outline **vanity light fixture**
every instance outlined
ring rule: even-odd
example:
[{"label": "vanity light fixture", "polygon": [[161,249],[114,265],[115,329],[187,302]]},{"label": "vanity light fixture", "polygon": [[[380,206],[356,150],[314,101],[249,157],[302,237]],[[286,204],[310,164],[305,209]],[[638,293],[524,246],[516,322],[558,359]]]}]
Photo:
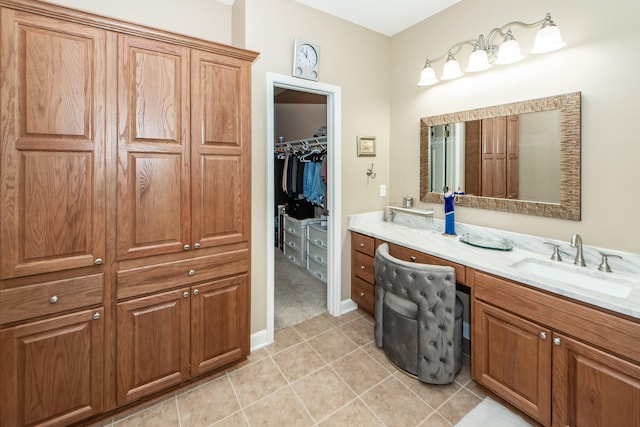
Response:
[{"label": "vanity light fixture", "polygon": [[[510,64],[520,61],[524,57],[520,50],[520,46],[513,34],[511,27],[516,26],[527,29],[539,27],[531,53],[535,54],[551,52],[566,46],[562,39],[560,31],[551,18],[550,12],[542,19],[529,24],[518,21],[514,21],[492,29],[486,36],[480,34],[477,38],[467,39],[454,44],[442,54],[433,59],[427,58],[417,86],[429,86],[435,84],[439,81],[431,64],[446,58],[440,80],[451,80],[462,76],[459,63],[454,57],[460,53],[463,46],[468,45],[473,46],[473,50],[470,55],[466,72],[478,72],[488,69],[492,63],[499,64]],[[504,40],[499,44],[495,41],[498,37]]]}]

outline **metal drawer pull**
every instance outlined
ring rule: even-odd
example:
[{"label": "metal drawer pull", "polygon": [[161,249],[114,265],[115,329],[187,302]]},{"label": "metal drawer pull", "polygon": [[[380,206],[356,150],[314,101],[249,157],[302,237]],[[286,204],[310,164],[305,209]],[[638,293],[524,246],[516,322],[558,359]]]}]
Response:
[{"label": "metal drawer pull", "polygon": [[183,294],[184,299],[185,298],[188,298],[189,294],[189,292],[185,291]]},{"label": "metal drawer pull", "polygon": [[360,247],[364,247],[366,245],[362,242],[360,242]]},{"label": "metal drawer pull", "polygon": [[187,251],[190,249],[190,245],[184,245],[183,248],[186,252]]},{"label": "metal drawer pull", "polygon": [[315,274],[318,278],[322,279],[322,273],[318,272],[315,273]]},{"label": "metal drawer pull", "polygon": [[365,295],[365,293],[364,292],[360,292],[360,297],[364,297]]},{"label": "metal drawer pull", "polygon": [[361,270],[365,270],[366,266],[365,268],[365,265],[361,265],[360,269],[361,267]]},{"label": "metal drawer pull", "polygon": [[53,304],[57,303],[59,299],[57,295],[52,296],[49,300],[49,303],[52,304]]},{"label": "metal drawer pull", "polygon": [[99,312],[97,312],[93,314],[93,317],[92,315],[93,320],[97,320],[100,319],[101,316]]},{"label": "metal drawer pull", "polygon": [[103,263],[103,259],[102,258],[98,258],[94,260],[94,264],[97,265],[101,265]]},{"label": "metal drawer pull", "polygon": [[546,340],[547,339],[547,335],[546,332],[541,332],[540,331],[539,336],[542,340]]},{"label": "metal drawer pull", "polygon": [[194,269],[190,269],[188,273],[189,276],[194,276],[196,272]]},{"label": "metal drawer pull", "polygon": [[557,337],[553,339],[553,343],[557,346],[560,346],[561,344],[561,339]]},{"label": "metal drawer pull", "polygon": [[201,247],[200,243],[195,243],[194,246],[195,249],[199,249]]},{"label": "metal drawer pull", "polygon": [[193,291],[193,295],[196,296],[199,294],[199,290],[198,289],[194,289]]},{"label": "metal drawer pull", "polygon": [[415,262],[417,258],[414,256],[410,256],[410,260],[411,262]]}]

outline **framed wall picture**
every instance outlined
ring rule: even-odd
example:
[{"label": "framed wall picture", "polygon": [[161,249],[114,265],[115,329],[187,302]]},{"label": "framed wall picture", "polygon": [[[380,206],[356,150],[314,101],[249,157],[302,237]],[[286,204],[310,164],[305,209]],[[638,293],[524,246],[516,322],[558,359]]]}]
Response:
[{"label": "framed wall picture", "polygon": [[366,136],[357,136],[357,156],[376,156],[376,147],[375,145],[376,137]]}]

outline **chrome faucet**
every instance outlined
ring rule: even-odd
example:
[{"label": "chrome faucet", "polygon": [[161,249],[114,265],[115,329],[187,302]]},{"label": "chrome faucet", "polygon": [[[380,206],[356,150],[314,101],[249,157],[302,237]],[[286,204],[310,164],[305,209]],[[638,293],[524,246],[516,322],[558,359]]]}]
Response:
[{"label": "chrome faucet", "polygon": [[583,255],[583,244],[581,236],[578,234],[574,234],[571,239],[570,243],[571,247],[577,248],[576,256],[574,262],[575,265],[586,266],[586,264]]}]

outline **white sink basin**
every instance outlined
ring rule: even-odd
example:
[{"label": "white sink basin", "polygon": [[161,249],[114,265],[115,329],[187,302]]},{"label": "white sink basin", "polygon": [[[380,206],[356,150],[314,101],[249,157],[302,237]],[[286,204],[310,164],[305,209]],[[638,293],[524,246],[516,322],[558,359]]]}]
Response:
[{"label": "white sink basin", "polygon": [[620,298],[627,298],[632,291],[634,283],[618,276],[613,273],[604,273],[591,268],[579,267],[571,265],[567,265],[553,261],[545,261],[533,258],[526,258],[513,264],[512,266],[522,272],[528,273],[537,276],[541,278],[563,283],[576,287]]}]

